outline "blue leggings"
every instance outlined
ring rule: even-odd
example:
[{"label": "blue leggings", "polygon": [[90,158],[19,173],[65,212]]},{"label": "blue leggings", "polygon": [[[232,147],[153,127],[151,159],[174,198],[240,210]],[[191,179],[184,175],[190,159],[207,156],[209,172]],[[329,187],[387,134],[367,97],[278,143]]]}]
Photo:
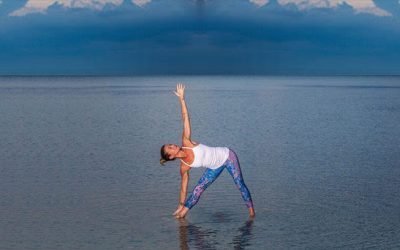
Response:
[{"label": "blue leggings", "polygon": [[228,158],[222,166],[216,169],[211,169],[207,168],[197,184],[189,197],[185,202],[184,206],[190,209],[197,203],[201,195],[205,190],[209,186],[213,183],[225,168],[226,168],[232,177],[237,187],[241,193],[242,197],[246,205],[249,209],[253,207],[252,199],[249,191],[244,182],[241,171],[239,162],[237,157],[235,153],[230,149]]}]

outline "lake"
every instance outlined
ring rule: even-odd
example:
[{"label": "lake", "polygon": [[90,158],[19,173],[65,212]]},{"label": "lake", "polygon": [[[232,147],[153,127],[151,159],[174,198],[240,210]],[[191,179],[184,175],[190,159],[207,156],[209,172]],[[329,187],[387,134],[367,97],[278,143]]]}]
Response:
[{"label": "lake", "polygon": [[[400,77],[283,77],[243,76],[162,76],[156,77],[0,77],[0,226],[0,249],[289,249],[370,248],[395,249],[400,247]],[[226,146],[235,150],[239,157],[245,181],[252,195],[257,216],[249,221],[247,209],[227,170],[204,192],[199,202],[182,221],[171,216],[178,204],[180,180],[178,162],[171,162],[164,166],[159,165],[160,147],[165,143],[179,143],[182,131],[179,102],[173,91],[177,82],[186,83],[186,99],[192,124],[192,140],[211,146]],[[193,169],[190,176],[189,191],[195,186],[204,169]]]}]

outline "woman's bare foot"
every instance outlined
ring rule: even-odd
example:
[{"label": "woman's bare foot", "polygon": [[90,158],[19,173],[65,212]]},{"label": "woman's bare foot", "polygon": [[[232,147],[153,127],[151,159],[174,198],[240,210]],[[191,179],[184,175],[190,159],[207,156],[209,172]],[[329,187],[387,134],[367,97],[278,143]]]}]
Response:
[{"label": "woman's bare foot", "polygon": [[249,216],[251,217],[255,217],[255,213],[254,208],[250,207],[252,208],[249,208]]}]

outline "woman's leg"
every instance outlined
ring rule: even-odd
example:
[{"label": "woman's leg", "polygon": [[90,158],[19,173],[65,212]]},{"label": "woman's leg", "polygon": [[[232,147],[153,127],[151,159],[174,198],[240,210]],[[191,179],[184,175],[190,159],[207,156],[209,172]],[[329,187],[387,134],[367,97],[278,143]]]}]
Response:
[{"label": "woman's leg", "polygon": [[235,184],[241,193],[242,197],[245,202],[246,206],[250,209],[254,208],[253,207],[253,204],[250,192],[244,182],[244,180],[241,171],[239,161],[235,153],[231,150],[230,149],[229,156],[227,162],[226,167],[228,171],[233,178]]},{"label": "woman's leg", "polygon": [[224,166],[222,166],[216,169],[206,169],[202,176],[199,180],[198,184],[195,187],[192,193],[186,201],[184,206],[190,209],[197,203],[201,195],[208,186],[211,185],[224,169]]}]

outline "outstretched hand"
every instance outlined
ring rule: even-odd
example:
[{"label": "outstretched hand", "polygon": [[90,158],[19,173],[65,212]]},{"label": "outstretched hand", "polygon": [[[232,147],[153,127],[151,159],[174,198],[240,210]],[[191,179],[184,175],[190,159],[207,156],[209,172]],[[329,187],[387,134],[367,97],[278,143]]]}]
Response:
[{"label": "outstretched hand", "polygon": [[175,216],[183,209],[183,205],[179,205],[175,212],[172,214]]},{"label": "outstretched hand", "polygon": [[189,208],[185,207],[183,207],[176,215],[175,213],[175,217],[179,219],[179,218],[183,218],[185,217],[189,210]]},{"label": "outstretched hand", "polygon": [[189,210],[188,208],[183,206],[184,205],[179,205],[177,209],[173,214],[173,216],[175,216],[177,218],[184,218],[188,212]]},{"label": "outstretched hand", "polygon": [[184,95],[185,87],[183,84],[179,83],[176,86],[176,91],[174,91],[175,95],[177,95],[180,99],[184,99]]}]

